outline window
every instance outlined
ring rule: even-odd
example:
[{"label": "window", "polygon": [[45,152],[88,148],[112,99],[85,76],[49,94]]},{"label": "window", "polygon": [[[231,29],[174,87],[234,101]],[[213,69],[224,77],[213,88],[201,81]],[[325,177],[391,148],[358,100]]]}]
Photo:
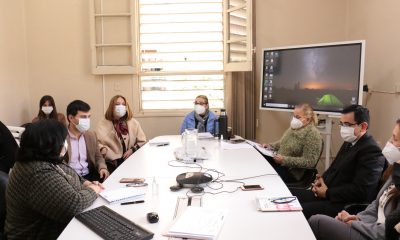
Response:
[{"label": "window", "polygon": [[141,90],[141,106],[142,110],[159,109],[185,109],[192,108],[195,96],[202,94],[208,96],[211,108],[220,108],[224,106],[223,41],[223,27],[222,0],[139,0],[139,23],[140,71],[139,75]]},{"label": "window", "polygon": [[134,82],[138,79],[138,84],[134,84],[133,92],[141,96],[134,105],[138,106],[140,112],[149,110],[188,109],[193,107],[194,97],[201,94],[208,96],[211,108],[224,108],[224,80],[226,71],[251,71],[252,50],[251,31],[251,0],[90,0],[90,14],[92,61],[92,74],[131,74]]},{"label": "window", "polygon": [[93,74],[136,74],[136,64],[134,56],[136,53],[135,30],[131,26],[135,26],[135,17],[134,15],[136,6],[134,0],[93,0],[89,2],[90,4],[90,20],[92,59],[92,70]]}]

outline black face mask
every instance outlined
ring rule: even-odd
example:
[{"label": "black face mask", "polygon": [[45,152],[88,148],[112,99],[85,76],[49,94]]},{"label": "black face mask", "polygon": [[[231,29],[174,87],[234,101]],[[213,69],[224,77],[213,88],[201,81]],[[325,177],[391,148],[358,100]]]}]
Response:
[{"label": "black face mask", "polygon": [[392,180],[393,184],[397,187],[396,188],[400,190],[400,164],[399,164],[395,162],[393,165]]}]

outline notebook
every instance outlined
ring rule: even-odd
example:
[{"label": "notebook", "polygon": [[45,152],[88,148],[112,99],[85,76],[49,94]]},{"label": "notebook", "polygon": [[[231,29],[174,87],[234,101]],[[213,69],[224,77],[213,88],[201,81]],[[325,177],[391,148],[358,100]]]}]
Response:
[{"label": "notebook", "polygon": [[188,206],[184,212],[180,216],[172,225],[167,232],[163,234],[164,236],[197,239],[213,240],[217,239],[219,232],[221,231],[224,220],[225,212],[221,210],[211,209],[206,208],[202,207]]},{"label": "notebook", "polygon": [[[256,197],[257,206],[259,211],[267,212],[286,211],[302,211],[302,208],[297,198],[295,197],[290,196],[290,197],[277,197],[271,198],[273,197]],[[294,198],[294,200],[290,202],[284,203],[278,203],[272,202],[277,199],[282,199],[284,198]]]},{"label": "notebook", "polygon": [[128,202],[132,201],[143,200],[145,196],[145,191],[141,189],[129,187],[123,187],[125,188],[121,188],[113,190],[104,191],[100,193],[100,196],[104,198],[108,203],[113,203],[111,204],[118,203]]}]

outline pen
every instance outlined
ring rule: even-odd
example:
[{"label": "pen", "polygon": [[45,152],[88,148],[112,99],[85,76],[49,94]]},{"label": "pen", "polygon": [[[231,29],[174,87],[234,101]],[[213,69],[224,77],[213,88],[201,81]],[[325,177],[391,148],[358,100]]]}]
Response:
[{"label": "pen", "polygon": [[142,200],[138,200],[140,201],[125,202],[120,204],[123,205],[136,204],[140,203],[144,203],[146,201]]},{"label": "pen", "polygon": [[155,145],[158,147],[162,146],[166,146],[170,144],[167,143],[165,144],[161,144]]}]

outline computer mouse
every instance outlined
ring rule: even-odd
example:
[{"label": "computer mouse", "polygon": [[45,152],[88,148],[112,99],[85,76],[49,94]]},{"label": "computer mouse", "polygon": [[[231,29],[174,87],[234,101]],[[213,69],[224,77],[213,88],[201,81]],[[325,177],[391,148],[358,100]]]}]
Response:
[{"label": "computer mouse", "polygon": [[191,188],[191,192],[196,193],[202,193],[204,190],[204,188],[199,186],[196,186]]},{"label": "computer mouse", "polygon": [[157,223],[159,221],[159,217],[157,213],[155,212],[150,212],[148,213],[147,214],[147,219],[149,223]]}]

